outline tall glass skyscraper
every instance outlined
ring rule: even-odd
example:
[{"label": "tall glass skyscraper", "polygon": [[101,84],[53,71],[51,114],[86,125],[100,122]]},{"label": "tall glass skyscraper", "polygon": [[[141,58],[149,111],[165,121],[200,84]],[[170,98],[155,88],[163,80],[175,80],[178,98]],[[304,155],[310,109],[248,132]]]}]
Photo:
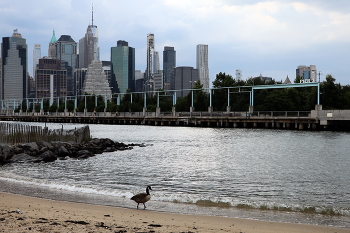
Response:
[{"label": "tall glass skyscraper", "polygon": [[27,70],[27,48],[26,39],[22,38],[22,36],[16,29],[11,37],[3,37],[1,46],[2,60],[2,77],[0,81],[0,99],[2,108],[11,109],[18,107],[22,100],[27,97],[28,93]]},{"label": "tall glass skyscraper", "polygon": [[77,44],[72,38],[70,35],[63,35],[55,42],[56,54],[55,58],[59,59],[61,62],[61,68],[62,70],[66,69],[67,71],[67,83],[68,95],[74,95],[73,81],[73,77],[74,71],[76,67],[77,53]]},{"label": "tall glass skyscraper", "polygon": [[205,89],[206,92],[208,92],[209,84],[209,77],[208,58],[208,45],[200,44],[198,46],[197,44],[196,55],[196,67],[198,70],[199,74],[199,78],[201,83]]},{"label": "tall glass skyscraper", "polygon": [[176,67],[176,52],[174,49],[174,47],[166,46],[164,47],[163,56],[163,71],[164,83],[170,83],[173,69]]},{"label": "tall glass skyscraper", "polygon": [[135,49],[128,46],[128,42],[121,40],[117,41],[117,47],[112,47],[111,50],[112,75],[112,80],[113,92],[126,93],[127,89],[130,89],[131,91],[135,91]]}]

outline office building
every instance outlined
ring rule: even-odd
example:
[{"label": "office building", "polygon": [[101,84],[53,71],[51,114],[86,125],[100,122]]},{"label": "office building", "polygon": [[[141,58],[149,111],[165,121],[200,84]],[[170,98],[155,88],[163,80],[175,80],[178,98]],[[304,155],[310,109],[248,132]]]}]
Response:
[{"label": "office building", "polygon": [[102,63],[103,69],[107,77],[107,79],[109,83],[109,84],[112,88],[112,63],[109,61],[102,61]]},{"label": "office building", "polygon": [[92,62],[88,67],[86,74],[85,79],[82,90],[83,93],[105,96],[109,99],[111,98],[112,93],[111,88],[108,82],[107,76],[103,69],[103,66],[101,61],[92,61]]},{"label": "office building", "polygon": [[181,66],[183,67],[177,67],[173,69],[172,81],[173,85],[172,84],[172,89],[176,90],[180,90],[176,92],[177,97],[184,97],[191,91],[187,89],[191,89],[194,87],[194,83],[199,80],[199,73],[198,69],[194,69],[193,67]]},{"label": "office building", "polygon": [[144,73],[140,70],[135,70],[135,90],[136,92],[140,92],[144,91],[144,77],[145,73]]},{"label": "office building", "polygon": [[163,78],[163,74],[162,70],[158,70],[158,72],[154,73],[153,77],[154,87],[155,90],[159,90],[164,89]]},{"label": "office building", "polygon": [[77,55],[77,43],[68,35],[62,35],[55,43],[55,49],[56,53],[55,58],[59,59],[61,62],[61,68],[62,70],[66,69],[67,71],[67,81],[68,95],[74,95],[74,85],[73,81],[74,71],[76,67]]},{"label": "office building", "polygon": [[75,69],[74,74],[74,95],[76,96],[80,96],[86,94],[83,92],[83,88],[87,71],[87,68],[77,68],[79,69]]},{"label": "office building", "polygon": [[55,35],[55,31],[53,29],[53,34],[51,39],[49,43],[48,50],[48,57],[51,58],[56,58],[56,44],[57,40]]},{"label": "office building", "polygon": [[117,47],[111,47],[112,77],[113,92],[122,93],[126,93],[128,89],[131,91],[135,91],[135,49],[128,46],[128,42],[121,40],[117,41]]},{"label": "office building", "polygon": [[1,46],[2,68],[2,77],[0,81],[0,95],[1,107],[8,109],[14,109],[20,105],[23,99],[27,98],[28,92],[27,64],[27,47],[26,40],[22,36],[16,29],[11,37],[3,37]]},{"label": "office building", "polygon": [[147,35],[147,60],[145,76],[145,80],[148,84],[149,81],[150,83],[153,78],[153,74],[154,70],[153,71],[154,65],[154,47],[155,49],[154,40],[154,34],[151,34],[151,33]]},{"label": "office building", "polygon": [[33,75],[35,78],[35,71],[39,64],[39,60],[41,57],[41,45],[39,44],[34,44],[33,55]]},{"label": "office building", "polygon": [[79,41],[79,63],[78,67],[81,68],[87,68],[89,64],[93,61],[99,61],[100,59],[100,52],[98,36],[98,30],[96,25],[94,25],[93,20],[93,10],[92,13],[92,21],[91,25],[88,25],[87,30],[85,36],[81,39]]},{"label": "office building", "polygon": [[67,70],[61,70],[61,61],[57,59],[53,58],[43,58],[39,60],[38,67],[35,74],[36,80],[35,79],[36,89],[35,87],[36,93],[36,98],[50,98],[50,104],[52,104],[54,100],[58,97],[67,97]]},{"label": "office building", "polygon": [[204,90],[207,92],[209,92],[209,77],[208,58],[208,45],[200,44],[196,46],[196,68],[197,68],[199,73],[199,77],[200,81],[203,86]]},{"label": "office building", "polygon": [[303,65],[301,65],[297,67],[296,72],[296,77],[300,77],[305,80],[303,81],[310,82],[316,82],[317,80],[317,73],[316,66],[314,65],[307,66]]},{"label": "office building", "polygon": [[166,46],[164,47],[163,56],[163,73],[165,86],[171,82],[172,72],[173,70],[176,66],[176,52],[174,49],[174,47]]}]

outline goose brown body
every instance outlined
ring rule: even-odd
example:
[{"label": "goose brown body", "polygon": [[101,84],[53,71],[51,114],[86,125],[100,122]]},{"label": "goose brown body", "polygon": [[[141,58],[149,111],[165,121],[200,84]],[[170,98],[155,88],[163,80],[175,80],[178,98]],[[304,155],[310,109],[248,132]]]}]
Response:
[{"label": "goose brown body", "polygon": [[133,200],[137,203],[137,209],[139,205],[141,203],[145,204],[144,205],[144,209],[146,208],[145,203],[150,200],[151,196],[149,192],[149,190],[152,190],[151,186],[147,186],[146,191],[146,193],[140,193],[135,195],[130,199]]}]

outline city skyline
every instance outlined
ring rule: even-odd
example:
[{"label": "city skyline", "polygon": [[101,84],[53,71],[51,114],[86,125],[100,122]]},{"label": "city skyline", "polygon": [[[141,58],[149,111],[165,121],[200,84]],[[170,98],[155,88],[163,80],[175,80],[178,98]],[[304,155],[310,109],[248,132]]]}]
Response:
[{"label": "city skyline", "polygon": [[[94,4],[94,20],[93,24],[98,26],[101,60],[109,60],[111,47],[115,46],[118,40],[127,40],[135,49],[135,69],[145,71],[146,67],[146,52],[147,44],[145,38],[147,34],[152,33],[156,36],[155,50],[162,56],[164,46],[176,47],[177,66],[196,66],[196,44],[207,44],[210,48],[209,62],[210,84],[214,81],[216,73],[223,72],[234,77],[237,69],[242,70],[242,79],[261,75],[272,77],[277,81],[285,80],[287,76],[293,81],[295,77],[295,68],[300,65],[316,65],[318,70],[322,72],[321,81],[325,79],[326,74],[332,74],[338,83],[345,85],[350,83],[350,76],[348,69],[350,62],[350,33],[347,28],[350,23],[350,4],[346,1],[329,2],[322,0],[309,0],[302,3],[288,0],[283,2],[263,1],[227,1],[223,0],[213,1],[162,1],[158,0],[151,3],[133,0],[126,2],[119,2],[106,0]],[[27,41],[28,47],[28,71],[33,76],[33,54],[34,44],[41,44],[41,56],[47,56],[48,46],[54,29],[58,38],[62,35],[70,35],[76,42],[85,35],[87,26],[91,24],[91,4],[84,1],[76,0],[68,2],[50,1],[45,2],[7,1],[0,1],[0,19],[2,23],[0,27],[1,38],[11,36],[14,29],[18,30]],[[118,8],[118,14],[114,14]]]}]

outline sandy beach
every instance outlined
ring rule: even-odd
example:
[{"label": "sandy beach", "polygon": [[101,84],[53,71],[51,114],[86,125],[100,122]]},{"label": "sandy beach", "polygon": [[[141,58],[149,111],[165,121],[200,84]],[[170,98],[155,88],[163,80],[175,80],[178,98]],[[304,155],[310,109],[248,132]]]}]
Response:
[{"label": "sandy beach", "polygon": [[285,232],[316,233],[337,233],[350,232],[350,229],[337,228],[302,224],[268,222],[253,220],[208,216],[186,215],[158,212],[151,211],[140,209],[132,209],[84,204],[49,200],[12,194],[6,193],[0,193],[0,232],[109,232],[222,232],[255,233]]}]

